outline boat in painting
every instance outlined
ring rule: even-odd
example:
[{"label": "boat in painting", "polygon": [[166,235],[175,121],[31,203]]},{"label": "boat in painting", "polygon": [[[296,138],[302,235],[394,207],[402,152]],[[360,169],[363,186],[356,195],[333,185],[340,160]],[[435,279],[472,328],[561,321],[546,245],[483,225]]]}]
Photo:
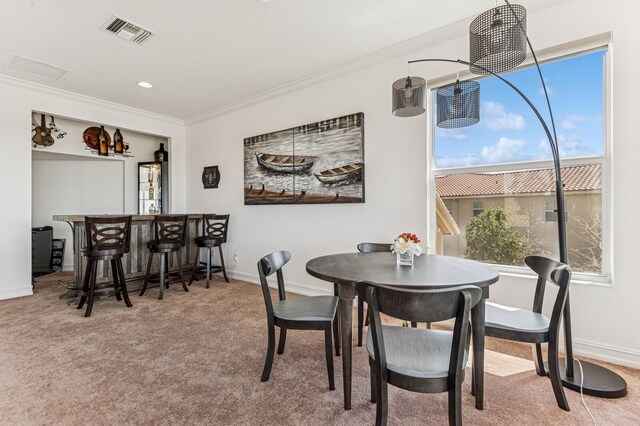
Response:
[{"label": "boat in painting", "polygon": [[288,155],[280,155],[256,152],[255,154],[258,164],[265,168],[276,172],[285,173],[300,173],[305,172],[311,169],[318,157],[313,156],[299,155],[292,156]]},{"label": "boat in painting", "polygon": [[319,181],[324,184],[336,184],[353,182],[361,180],[362,178],[363,163],[351,163],[345,165],[339,166],[331,169],[325,170],[317,174],[314,174]]}]

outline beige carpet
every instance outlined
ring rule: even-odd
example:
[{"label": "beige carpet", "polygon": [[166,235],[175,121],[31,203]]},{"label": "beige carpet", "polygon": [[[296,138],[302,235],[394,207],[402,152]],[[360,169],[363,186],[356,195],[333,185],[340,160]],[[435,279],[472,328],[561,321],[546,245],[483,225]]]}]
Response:
[{"label": "beige carpet", "polygon": [[[264,303],[258,286],[240,282],[225,283],[217,278],[209,290],[196,281],[188,294],[175,285],[165,294],[165,301],[157,301],[157,289],[150,289],[143,298],[133,297],[134,307],[129,309],[113,298],[95,303],[91,318],[82,318],[82,312],[59,297],[64,291],[51,276],[37,284],[34,296],[0,302],[0,425],[172,424],[220,424],[275,425],[372,424],[375,419],[375,406],[369,402],[369,383],[366,350],[354,346],[353,409],[346,412],[342,407],[342,371],[340,359],[336,357],[336,391],[329,391],[326,376],[322,332],[289,331],[286,353],[276,356],[270,382],[260,383],[266,345],[266,327]],[[467,425],[525,424],[586,425],[591,423],[577,393],[566,391],[572,412],[565,412],[556,407],[549,381],[536,375],[531,362],[522,360],[531,353],[527,346],[501,343],[488,339],[485,411],[476,411],[469,390],[469,373],[464,384],[463,419]],[[389,423],[407,425],[447,425],[447,396],[416,394],[390,387]],[[640,371],[610,365],[629,382],[629,396],[612,400],[585,397],[599,425],[636,424],[640,421]]]}]

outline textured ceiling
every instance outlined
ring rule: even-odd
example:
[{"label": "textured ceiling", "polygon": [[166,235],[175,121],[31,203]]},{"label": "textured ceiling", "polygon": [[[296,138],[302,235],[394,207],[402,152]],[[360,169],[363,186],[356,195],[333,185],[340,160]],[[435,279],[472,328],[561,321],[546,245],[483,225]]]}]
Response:
[{"label": "textured ceiling", "polygon": [[[0,19],[0,73],[54,87],[178,118],[185,119],[246,99],[339,66],[355,58],[359,58],[454,22],[472,17],[496,4],[495,0],[274,0],[266,2],[258,0],[2,0]],[[142,46],[132,44],[98,29],[114,14],[154,31],[158,34]],[[12,53],[49,63],[73,71],[62,81],[56,81],[6,68]],[[139,88],[135,83],[141,80],[153,82],[152,90]],[[544,0],[524,0],[518,3],[528,6]]]}]

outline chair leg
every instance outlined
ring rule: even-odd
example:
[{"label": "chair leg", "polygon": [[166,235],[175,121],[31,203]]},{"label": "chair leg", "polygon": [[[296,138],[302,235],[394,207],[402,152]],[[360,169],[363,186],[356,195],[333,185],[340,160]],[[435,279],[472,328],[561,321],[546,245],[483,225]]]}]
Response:
[{"label": "chair leg", "polygon": [[413,321],[411,321],[411,327],[413,328],[417,328],[417,322]]},{"label": "chair leg", "polygon": [[340,343],[339,326],[338,313],[336,313],[336,317],[334,317],[333,324],[333,330],[335,350],[335,354],[336,356],[340,356]]},{"label": "chair leg", "polygon": [[332,348],[332,333],[331,324],[327,324],[325,328],[325,348],[327,367],[328,376],[329,382],[329,390],[335,390],[334,372],[334,368]]},{"label": "chair leg", "polygon": [[370,400],[373,404],[377,402],[376,395],[376,381],[375,370],[371,364],[370,365]]},{"label": "chair leg", "polygon": [[119,276],[119,272],[116,265],[116,259],[111,259],[110,262],[111,269],[112,273],[114,288],[115,296],[118,301],[122,301],[121,290],[119,281],[120,277]]},{"label": "chair leg", "polygon": [[145,280],[144,278],[143,286],[139,294],[139,297],[144,295],[145,291],[146,291],[150,273],[152,264],[153,256],[153,252],[150,251],[149,254],[148,262],[146,271]]},{"label": "chair leg", "polygon": [[212,249],[209,245],[209,247],[207,247],[207,252],[206,271],[206,288],[210,288],[211,272]]},{"label": "chair leg", "polygon": [[282,354],[283,353],[285,349],[286,339],[287,330],[281,326],[280,331],[279,343],[277,352],[278,354]]},{"label": "chair leg", "polygon": [[268,322],[268,345],[266,357],[262,375],[261,380],[263,383],[269,380],[273,362],[275,346],[275,327],[271,318],[270,318]]},{"label": "chair leg", "polygon": [[227,276],[224,260],[223,253],[221,245],[218,246],[220,256],[221,264],[223,275],[226,282],[229,283],[229,280]]},{"label": "chair leg", "polygon": [[476,392],[475,391],[475,364],[472,363],[471,383],[471,395],[474,396],[475,396]]},{"label": "chair leg", "polygon": [[534,364],[536,369],[536,373],[540,376],[546,376],[546,372],[545,370],[541,344],[537,343],[532,346],[533,352],[533,356]]},{"label": "chair leg", "polygon": [[190,280],[188,284],[190,286],[196,277],[196,272],[198,264],[200,248],[196,246],[195,254],[195,258],[193,264],[191,276]]},{"label": "chair leg", "polygon": [[570,411],[570,409],[564,392],[559,369],[558,348],[557,342],[549,342],[548,349],[549,358],[548,359],[549,376],[557,403],[559,407],[567,411]]},{"label": "chair leg", "polygon": [[182,264],[182,254],[180,250],[179,249],[176,253],[176,254],[181,281],[184,291],[187,292],[189,291],[184,278],[184,274]]},{"label": "chair leg", "polygon": [[96,279],[97,265],[98,261],[94,261],[91,265],[90,279],[89,284],[88,297],[87,306],[84,317],[88,317],[91,315],[94,299],[94,295]]},{"label": "chair leg", "polygon": [[[340,328],[341,320],[340,313],[340,309],[338,308],[335,315],[333,323],[334,331],[335,356],[340,356],[340,349],[341,341],[339,332]],[[338,285],[334,283],[334,296],[338,296]]]},{"label": "chair leg", "polygon": [[165,289],[169,289],[170,282],[169,284],[170,279],[169,258],[169,253],[163,253],[165,254],[160,257],[164,257],[165,267],[165,273],[166,277],[165,278]]},{"label": "chair leg", "polygon": [[93,261],[89,258],[87,261],[84,279],[83,282],[83,287],[79,302],[77,309],[81,309],[84,305],[86,301],[87,297],[87,293],[89,288],[90,274],[92,266]]},{"label": "chair leg", "polygon": [[364,300],[359,294],[357,297],[357,311],[358,319],[357,317],[358,337],[357,344],[359,348],[362,346],[363,330],[364,304]]},{"label": "chair leg", "polygon": [[388,413],[388,406],[387,383],[377,365],[376,367],[376,412],[376,426],[383,426],[387,425]]},{"label": "chair leg", "polygon": [[116,262],[120,280],[121,284],[121,286],[122,296],[124,300],[127,307],[133,307],[133,306],[129,298],[123,267],[121,259],[118,259]]},{"label": "chair leg", "polygon": [[448,395],[449,426],[461,426],[462,424],[461,392],[461,382],[455,378],[456,382],[453,388],[449,390]]},{"label": "chair leg", "polygon": [[159,296],[159,300],[163,300],[165,284],[165,264],[166,266],[165,257],[165,253],[160,253],[160,283]]}]

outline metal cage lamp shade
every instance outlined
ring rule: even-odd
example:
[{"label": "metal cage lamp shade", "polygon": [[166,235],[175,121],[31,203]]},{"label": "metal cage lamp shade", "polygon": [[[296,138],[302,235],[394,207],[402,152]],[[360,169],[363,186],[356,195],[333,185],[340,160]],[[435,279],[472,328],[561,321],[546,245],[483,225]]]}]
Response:
[{"label": "metal cage lamp shade", "polygon": [[480,119],[479,115],[480,109],[479,105],[480,93],[480,86],[478,82],[474,81],[462,81],[458,80],[454,83],[443,86],[437,90],[436,96],[437,112],[437,126],[443,128],[459,128],[469,126],[478,123]]},{"label": "metal cage lamp shade", "polygon": [[499,73],[514,68],[525,60],[527,52],[526,19],[526,10],[523,6],[507,4],[493,8],[483,13],[473,20],[469,28],[470,56],[470,71],[476,74],[484,74]]},{"label": "metal cage lamp shade", "polygon": [[392,112],[394,116],[403,117],[411,117],[419,115],[426,111],[425,104],[425,96],[426,80],[422,78],[409,76],[401,79],[394,82],[392,86]]}]

